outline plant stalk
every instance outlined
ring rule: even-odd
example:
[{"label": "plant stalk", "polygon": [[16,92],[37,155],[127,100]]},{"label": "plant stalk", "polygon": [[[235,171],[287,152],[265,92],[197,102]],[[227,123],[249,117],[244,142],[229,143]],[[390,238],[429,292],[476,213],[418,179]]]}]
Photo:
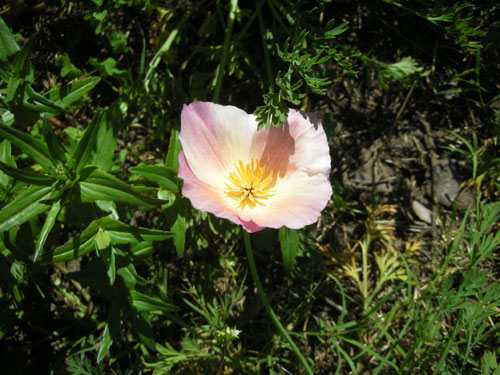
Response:
[{"label": "plant stalk", "polygon": [[238,6],[238,0],[231,0],[230,5],[230,11],[228,17],[225,33],[224,43],[222,47],[222,52],[221,59],[216,71],[215,84],[213,98],[213,102],[218,103],[219,102],[220,94],[221,89],[226,66],[227,64],[231,41],[232,31],[234,21],[236,17],[236,13]]},{"label": "plant stalk", "polygon": [[268,314],[278,331],[282,334],[305,369],[308,375],[314,375],[306,360],[286,330],[280,322],[274,312],[269,303],[257,272],[253,255],[252,250],[249,232],[243,231],[244,237],[245,248],[250,270],[256,286],[258,294]]}]

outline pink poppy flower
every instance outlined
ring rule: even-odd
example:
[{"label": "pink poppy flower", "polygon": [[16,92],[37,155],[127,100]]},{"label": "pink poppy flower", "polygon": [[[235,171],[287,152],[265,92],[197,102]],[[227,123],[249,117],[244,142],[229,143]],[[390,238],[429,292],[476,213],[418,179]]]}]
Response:
[{"label": "pink poppy flower", "polygon": [[224,106],[208,102],[195,102],[184,106],[181,116],[181,131],[179,136],[183,149],[179,156],[179,176],[184,182],[182,194],[189,199],[195,208],[232,221],[251,233],[267,227],[278,228],[285,226],[292,229],[297,229],[316,222],[331,196],[332,192],[329,176],[331,162],[327,138],[317,115],[290,110],[287,121],[279,128],[257,130],[258,125],[255,117],[234,106]]}]

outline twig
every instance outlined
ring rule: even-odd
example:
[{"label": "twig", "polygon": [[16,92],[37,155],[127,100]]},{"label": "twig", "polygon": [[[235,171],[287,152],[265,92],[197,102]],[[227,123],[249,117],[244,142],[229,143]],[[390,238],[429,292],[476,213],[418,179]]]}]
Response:
[{"label": "twig", "polygon": [[411,86],[405,98],[403,103],[400,108],[396,116],[393,121],[390,131],[391,134],[396,124],[399,120],[406,107],[413,92],[415,87],[415,81],[413,81]]}]

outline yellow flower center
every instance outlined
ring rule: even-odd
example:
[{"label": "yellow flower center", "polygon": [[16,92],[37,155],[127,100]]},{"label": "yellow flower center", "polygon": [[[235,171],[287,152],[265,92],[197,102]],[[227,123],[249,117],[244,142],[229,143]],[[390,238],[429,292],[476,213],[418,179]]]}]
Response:
[{"label": "yellow flower center", "polygon": [[265,200],[274,195],[274,191],[270,189],[272,181],[272,174],[266,174],[265,166],[261,166],[260,162],[256,159],[252,159],[251,162],[244,165],[241,159],[238,164],[235,164],[235,172],[231,172],[227,178],[229,182],[226,185],[225,194],[229,197],[237,201],[237,207],[243,209],[247,206],[253,209],[257,205],[265,206],[264,205],[261,200]]}]

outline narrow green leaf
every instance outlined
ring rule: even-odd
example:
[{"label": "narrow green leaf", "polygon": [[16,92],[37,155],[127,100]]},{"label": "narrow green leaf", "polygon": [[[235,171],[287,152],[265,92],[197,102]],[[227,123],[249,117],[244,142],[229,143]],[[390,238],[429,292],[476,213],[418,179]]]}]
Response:
[{"label": "narrow green leaf", "polygon": [[12,102],[16,100],[20,102],[24,101],[24,88],[25,82],[23,78],[15,77],[10,77],[8,81],[6,94],[5,101],[8,103]]},{"label": "narrow green leaf", "polygon": [[[15,168],[16,166],[14,159],[11,154],[11,143],[7,140],[3,140],[0,144],[0,162],[5,165],[9,168]],[[9,179],[8,174],[4,172],[0,164],[0,185],[5,187],[9,183]]]},{"label": "narrow green leaf", "polygon": [[172,233],[174,245],[178,256],[182,258],[184,251],[185,247],[186,233],[188,225],[187,221],[188,213],[188,207],[190,207],[188,200],[180,196],[175,199],[174,204],[167,208],[164,212],[165,218],[167,222],[167,226]]},{"label": "narrow green leaf", "polygon": [[95,114],[90,124],[85,131],[82,137],[75,148],[71,156],[72,163],[74,172],[78,174],[87,164],[89,160],[91,155],[95,150],[97,136],[98,130],[98,125],[100,124],[103,114],[103,110],[98,110]]},{"label": "narrow green leaf", "polygon": [[63,201],[64,201],[64,196],[57,200],[52,204],[52,206],[48,213],[37,242],[35,252],[33,258],[33,262],[36,262],[38,258],[43,250],[43,246],[44,246],[47,238],[61,210]]},{"label": "narrow green leaf", "polygon": [[172,233],[168,231],[132,226],[108,217],[105,217],[98,220],[100,226],[110,234],[113,244],[126,243],[131,243],[147,241],[158,241],[167,239],[171,237]]},{"label": "narrow green leaf", "polygon": [[104,217],[93,221],[84,231],[81,235],[77,236],[72,240],[54,250],[51,254],[44,253],[42,257],[42,261],[50,261],[54,262],[65,261],[79,257],[92,251],[96,248],[96,237],[100,230],[103,231],[109,235],[111,245],[120,244],[133,244],[145,241],[160,241],[171,237],[173,233],[165,231],[145,228],[128,225],[117,220],[108,217]]},{"label": "narrow green leaf", "polygon": [[117,335],[120,330],[123,323],[122,315],[124,315],[122,311],[123,307],[122,301],[115,299],[112,304],[110,312],[107,319],[103,334],[103,340],[101,343],[97,357],[97,362],[100,363],[103,359],[109,350],[112,344],[114,339]]},{"label": "narrow green leaf", "polygon": [[141,241],[143,242],[133,243],[130,246],[130,250],[134,257],[144,257],[153,253],[154,249],[152,241]]},{"label": "narrow green leaf", "polygon": [[63,149],[60,145],[54,132],[51,125],[48,122],[46,117],[44,117],[41,128],[44,139],[47,145],[48,150],[53,159],[58,162],[62,165],[65,165],[67,161],[67,155]]},{"label": "narrow green leaf", "polygon": [[165,201],[145,196],[131,189],[127,184],[99,169],[95,169],[79,183],[82,202],[90,202],[98,200],[110,200],[143,206],[147,208],[154,208],[166,203]]},{"label": "narrow green leaf", "polygon": [[41,111],[57,114],[61,113],[64,110],[58,106],[42,95],[33,90],[30,84],[25,85],[25,91],[29,98],[33,100],[36,104],[34,109]]},{"label": "narrow green leaf", "polygon": [[132,305],[137,311],[144,312],[158,313],[160,314],[164,312],[173,312],[176,308],[174,305],[167,303],[156,297],[148,296],[139,292],[135,290],[131,290],[130,293],[132,297]]},{"label": "narrow green leaf", "polygon": [[45,143],[29,134],[20,131],[11,127],[0,125],[0,135],[9,141],[32,158],[36,162],[42,166],[47,171],[51,171],[53,166],[52,158]]},{"label": "narrow green leaf", "polygon": [[326,31],[324,35],[324,37],[328,39],[332,39],[338,35],[342,34],[343,33],[347,30],[348,30],[348,22],[345,22],[331,29],[329,28],[333,27],[334,22],[335,21],[331,20],[327,23],[327,25],[325,29],[329,29],[331,30]]},{"label": "narrow green leaf", "polygon": [[42,254],[41,261],[46,261],[57,262],[70,260],[86,254],[94,250],[95,248],[95,242],[94,238],[100,227],[99,220],[95,220],[87,227],[81,235],[77,236],[72,240],[57,248],[51,253],[46,253]]},{"label": "narrow green leaf", "polygon": [[125,267],[120,267],[118,271],[117,270],[117,274],[119,274],[123,280],[125,285],[128,290],[133,290],[138,282],[138,276],[136,271],[132,263],[130,263]]},{"label": "narrow green leaf", "polygon": [[156,343],[153,337],[153,332],[151,327],[151,323],[147,312],[143,312],[138,314],[131,317],[131,325],[134,330],[138,333],[139,337],[144,344],[152,351],[156,351]]},{"label": "narrow green leaf", "polygon": [[48,199],[53,187],[35,186],[34,185],[29,187],[3,208],[0,212],[0,232],[8,230],[27,221],[33,217],[49,209],[50,205],[42,203],[42,201]]},{"label": "narrow green leaf", "polygon": [[144,165],[140,165],[128,169],[133,174],[140,176],[156,183],[161,187],[174,193],[178,192],[177,182],[176,184],[177,177],[176,173],[170,170],[165,167],[160,166]]},{"label": "narrow green leaf", "polygon": [[286,270],[292,269],[295,264],[295,258],[297,253],[298,245],[298,232],[294,230],[283,227],[279,229],[279,238],[280,242],[283,261],[284,266]]},{"label": "narrow green leaf", "polygon": [[[165,56],[178,34],[179,30],[178,26],[177,28],[173,29],[167,39],[163,44],[151,61],[150,60],[149,66],[144,79],[144,86],[147,92],[149,91],[149,86],[152,79],[155,73],[155,71],[162,59],[162,56]],[[179,24],[182,25],[189,16],[190,12],[187,12],[181,20]]]},{"label": "narrow green leaf", "polygon": [[0,161],[0,170],[9,176],[17,180],[25,182],[29,184],[41,186],[50,186],[56,181],[53,177],[47,175],[43,175],[37,174],[32,172],[9,166],[9,165]]},{"label": "narrow green leaf", "polygon": [[28,82],[32,80],[34,76],[34,71],[29,57],[36,38],[36,36],[32,36],[24,45],[21,50],[15,56],[13,64],[16,70],[17,76],[23,77]]},{"label": "narrow green leaf", "polygon": [[184,252],[185,246],[185,240],[187,225],[187,221],[185,217],[178,215],[174,223],[171,228],[173,235],[174,246],[175,246],[178,257],[182,257]]},{"label": "narrow green leaf", "polygon": [[9,141],[7,140],[3,140],[0,144],[0,161],[4,162],[6,164],[12,167],[15,167],[16,165],[11,153],[11,145]]},{"label": "narrow green leaf", "polygon": [[491,351],[486,351],[488,352],[485,352],[481,360],[481,375],[500,375],[500,366],[497,362],[495,352]]},{"label": "narrow green leaf", "polygon": [[126,296],[128,295],[128,291],[123,288],[123,285],[118,285],[110,286],[108,277],[106,274],[106,268],[101,259],[95,258],[91,258],[82,270],[68,273],[67,276],[69,279],[74,280],[83,285],[99,291],[107,300],[114,301],[117,297]]},{"label": "narrow green leaf", "polygon": [[109,252],[109,256],[110,257],[106,256],[108,268],[107,273],[110,283],[110,285],[113,285],[115,281],[116,277],[116,270],[115,253],[113,247],[111,247],[104,251],[108,251]]},{"label": "narrow green leaf", "polygon": [[50,100],[56,105],[64,109],[68,107],[68,106],[81,98],[88,92],[94,88],[100,81],[100,77],[91,77],[89,78],[72,82],[66,86],[50,91],[49,94]]},{"label": "narrow green leaf", "polygon": [[146,48],[148,44],[146,41],[146,38],[144,37],[144,33],[141,28],[142,44],[141,55],[140,59],[139,72],[138,72],[140,77],[142,77],[144,73],[144,69],[146,57]]},{"label": "narrow green leaf", "polygon": [[6,60],[10,56],[19,51],[19,48],[12,34],[7,26],[0,17],[0,60]]},{"label": "narrow green leaf", "polygon": [[175,172],[177,172],[179,167],[178,157],[182,147],[181,143],[179,139],[179,130],[172,130],[169,143],[169,148],[166,159],[166,167]]},{"label": "narrow green leaf", "polygon": [[111,239],[108,234],[109,243],[107,247],[103,249],[99,249],[97,244],[98,240],[97,239],[101,233],[105,233],[101,228],[95,238],[96,242],[96,247],[98,251],[99,256],[104,263],[107,269],[106,273],[108,277],[110,285],[113,286],[116,279],[116,270],[115,253],[113,247],[109,245]]}]

